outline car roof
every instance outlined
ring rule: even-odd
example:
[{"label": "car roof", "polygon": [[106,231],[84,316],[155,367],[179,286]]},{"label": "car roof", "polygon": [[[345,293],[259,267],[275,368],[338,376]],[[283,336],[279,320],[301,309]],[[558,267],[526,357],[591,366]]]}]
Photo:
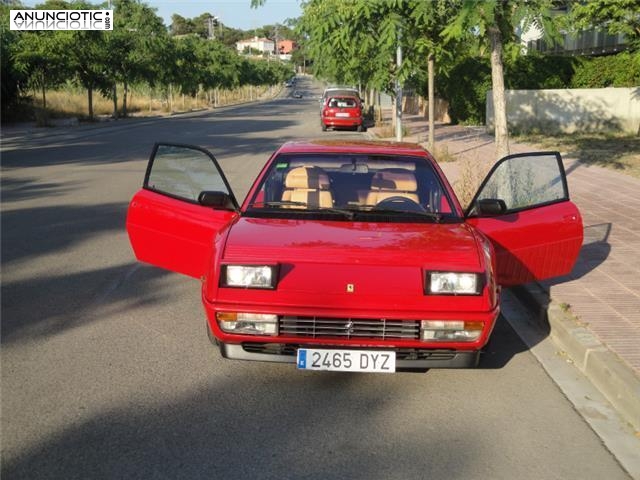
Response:
[{"label": "car roof", "polygon": [[324,90],[323,97],[325,97],[339,95],[343,94],[346,95],[354,95],[358,97],[359,99],[359,92],[357,89],[353,88],[329,88]]},{"label": "car roof", "polygon": [[426,157],[431,156],[424,148],[417,144],[405,142],[362,140],[311,139],[313,140],[292,141],[285,143],[278,149],[278,153],[352,153],[386,155],[406,155]]},{"label": "car roof", "polygon": [[332,99],[348,99],[359,100],[359,98],[357,95],[349,94],[332,94],[327,97],[327,98]]}]

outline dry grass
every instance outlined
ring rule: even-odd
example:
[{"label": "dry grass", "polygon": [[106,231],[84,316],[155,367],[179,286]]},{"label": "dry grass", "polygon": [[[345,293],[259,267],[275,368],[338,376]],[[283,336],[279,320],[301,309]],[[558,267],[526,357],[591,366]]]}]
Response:
[{"label": "dry grass", "polygon": [[[202,92],[196,97],[179,94],[173,94],[172,108],[166,96],[156,94],[147,89],[139,90],[133,88],[129,93],[127,100],[127,114],[137,116],[169,114],[171,112],[183,112],[213,107],[209,100],[214,98],[206,92]],[[88,117],[88,101],[86,91],[69,88],[47,91],[47,116],[55,118],[76,117],[84,119]],[[256,99],[269,93],[269,87],[242,87],[232,91],[221,90],[218,95],[219,102],[218,106],[228,105]],[[113,101],[94,91],[93,100],[94,116],[110,116],[113,112]],[[41,117],[41,101],[39,96],[34,96],[33,106],[37,117]],[[122,92],[118,90],[118,109],[122,110]]]},{"label": "dry grass", "polygon": [[[385,122],[380,123],[376,123],[375,127],[377,136],[382,139],[393,139],[396,137],[396,133],[395,126]],[[402,125],[402,134],[404,138],[411,135],[411,131],[406,125]]]},{"label": "dry grass", "polygon": [[481,183],[485,178],[493,164],[491,161],[467,158],[461,161],[460,166],[460,173],[458,178],[452,185],[462,206],[465,210],[471,202]]},{"label": "dry grass", "polygon": [[442,146],[436,143],[433,149],[429,149],[430,153],[434,156],[438,163],[447,163],[454,162],[458,160],[454,155],[450,153],[447,145]]},{"label": "dry grass", "polygon": [[640,136],[636,135],[589,133],[555,136],[551,136],[536,134],[517,136],[517,141],[534,145],[542,149],[560,150],[564,156],[571,158],[577,158],[580,162],[591,165],[596,165],[618,171],[640,179]]}]

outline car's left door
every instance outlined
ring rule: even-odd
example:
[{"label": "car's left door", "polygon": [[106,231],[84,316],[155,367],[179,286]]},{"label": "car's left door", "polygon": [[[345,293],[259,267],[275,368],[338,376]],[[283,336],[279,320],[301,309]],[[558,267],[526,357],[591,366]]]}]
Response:
[{"label": "car's left door", "polygon": [[226,179],[213,155],[206,150],[194,146],[159,143],[154,146],[148,165],[142,189],[135,194],[130,203],[127,218],[127,230],[132,247],[138,260],[169,270],[198,278],[206,275],[216,233],[227,226],[238,214],[238,205]]}]

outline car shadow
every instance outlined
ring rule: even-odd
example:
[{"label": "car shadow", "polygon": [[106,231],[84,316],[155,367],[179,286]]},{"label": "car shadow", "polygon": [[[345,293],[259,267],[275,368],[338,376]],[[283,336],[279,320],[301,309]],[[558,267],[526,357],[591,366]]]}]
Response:
[{"label": "car shadow", "polygon": [[[485,348],[481,361],[481,368],[502,368],[517,354],[528,350],[548,337],[551,331],[548,315],[549,306],[551,302],[550,290],[552,286],[580,279],[605,262],[612,250],[608,240],[612,227],[612,223],[603,223],[584,227],[584,240],[576,262],[571,272],[567,275],[540,282],[509,288],[509,290],[528,311],[529,315],[514,315],[510,314],[508,323],[501,314],[491,339]],[[517,333],[519,324],[535,333],[533,338],[528,338],[528,342],[532,344],[528,347]],[[515,330],[510,326],[514,325]]]}]

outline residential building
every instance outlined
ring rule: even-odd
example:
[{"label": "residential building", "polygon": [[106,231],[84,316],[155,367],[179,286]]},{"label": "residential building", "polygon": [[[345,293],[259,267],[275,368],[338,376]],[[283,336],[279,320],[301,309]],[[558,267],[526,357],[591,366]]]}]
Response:
[{"label": "residential building", "polygon": [[237,42],[236,43],[237,52],[242,53],[249,49],[249,51],[257,51],[263,53],[273,54],[275,49],[275,42],[267,38],[260,38],[256,36],[251,39],[242,40]]}]

